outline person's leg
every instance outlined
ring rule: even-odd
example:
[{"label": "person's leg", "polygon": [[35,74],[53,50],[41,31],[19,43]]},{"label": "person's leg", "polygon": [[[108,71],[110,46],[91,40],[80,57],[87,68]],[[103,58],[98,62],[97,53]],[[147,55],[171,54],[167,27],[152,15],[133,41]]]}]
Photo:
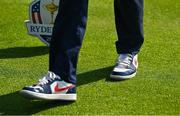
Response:
[{"label": "person's leg", "polygon": [[76,82],[76,70],[78,58],[79,50],[80,50],[85,31],[86,27],[87,16],[88,6],[88,0],[60,0],[59,12],[56,19],[54,26],[53,34],[50,46],[50,55],[49,66],[49,70],[60,76],[61,78],[67,82],[75,84]]},{"label": "person's leg", "polygon": [[144,40],[143,29],[143,0],[114,0],[114,6],[115,16],[116,28],[118,37],[118,41],[116,43],[117,52],[118,54],[125,53],[139,52]]},{"label": "person's leg", "polygon": [[138,66],[137,53],[139,52],[144,40],[143,29],[143,0],[114,0],[114,4],[115,20],[117,33],[118,37],[118,41],[116,41],[116,46],[117,52],[119,55],[115,66],[110,76],[113,79],[119,79],[117,80],[128,79],[134,77],[136,74]]},{"label": "person's leg", "polygon": [[22,95],[29,98],[47,100],[76,100],[76,70],[79,51],[80,50],[85,31],[86,27],[87,16],[88,4],[88,0],[60,0],[59,10],[58,13],[57,17],[55,21],[52,38],[50,45],[50,50],[49,69],[48,74],[41,79],[40,79],[38,83],[32,86],[24,87],[20,92]]}]

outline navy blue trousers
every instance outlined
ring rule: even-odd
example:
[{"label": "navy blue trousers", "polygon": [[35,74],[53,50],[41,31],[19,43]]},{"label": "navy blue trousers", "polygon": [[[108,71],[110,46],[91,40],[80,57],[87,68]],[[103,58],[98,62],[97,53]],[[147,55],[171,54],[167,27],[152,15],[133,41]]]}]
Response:
[{"label": "navy blue trousers", "polygon": [[[68,82],[76,84],[76,72],[77,66],[78,56],[82,43],[86,28],[88,9],[88,0],[60,0],[59,9],[58,14],[55,21],[52,37],[50,47],[49,66],[49,70],[60,76],[61,78],[67,82]],[[116,28],[118,37],[118,39],[116,42],[116,46],[117,52],[118,54],[123,53],[138,53],[142,45],[144,40],[143,33],[143,0],[114,0],[114,8]]]}]

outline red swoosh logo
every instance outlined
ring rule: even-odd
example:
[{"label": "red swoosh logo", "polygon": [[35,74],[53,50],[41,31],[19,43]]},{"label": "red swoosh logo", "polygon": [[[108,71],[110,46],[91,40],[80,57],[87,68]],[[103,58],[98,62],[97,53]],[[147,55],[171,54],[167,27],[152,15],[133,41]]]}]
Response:
[{"label": "red swoosh logo", "polygon": [[74,85],[68,86],[63,88],[59,88],[58,85],[58,83],[57,83],[54,89],[55,92],[61,92],[74,87]]}]

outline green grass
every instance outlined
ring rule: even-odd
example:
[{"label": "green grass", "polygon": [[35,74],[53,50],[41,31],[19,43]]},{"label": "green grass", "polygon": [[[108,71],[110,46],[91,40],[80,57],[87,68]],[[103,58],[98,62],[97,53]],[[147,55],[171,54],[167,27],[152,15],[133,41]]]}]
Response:
[{"label": "green grass", "polygon": [[78,83],[77,87],[78,93],[78,100],[75,102],[59,102],[37,101],[30,101],[23,98],[17,93],[23,87],[35,83],[39,77],[46,73],[48,69],[48,48],[36,38],[28,35],[24,26],[24,20],[28,19],[28,8],[29,0],[1,0],[0,3],[0,59],[0,114],[22,114],[39,115],[45,114],[78,115],[83,114],[96,115],[100,115],[104,114],[108,115],[141,114],[169,114],[180,115],[180,31],[180,4],[179,0],[145,0],[145,18],[144,22],[145,38],[145,42],[139,55],[139,60],[140,64],[137,76],[131,80],[118,82],[112,81],[109,78],[109,74],[116,58],[115,45],[116,36],[113,12],[113,0],[89,0],[89,16],[87,30],[83,46],[81,52],[78,65]]}]

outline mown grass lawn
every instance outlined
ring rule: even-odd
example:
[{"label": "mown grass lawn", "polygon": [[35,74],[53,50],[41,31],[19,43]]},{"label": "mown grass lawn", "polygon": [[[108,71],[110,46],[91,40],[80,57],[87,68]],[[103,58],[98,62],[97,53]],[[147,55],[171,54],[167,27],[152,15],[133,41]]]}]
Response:
[{"label": "mown grass lawn", "polygon": [[39,78],[47,72],[48,68],[48,48],[36,38],[28,35],[24,26],[24,20],[28,19],[28,6],[31,1],[29,0],[1,0],[0,3],[0,114],[20,114],[39,115],[45,114],[50,115],[54,114],[65,115],[102,115],[102,114],[106,115],[145,114],[152,114],[157,115],[162,114],[169,114],[180,115],[180,9],[180,4],[179,0],[145,0],[145,15],[144,20],[145,42],[139,55],[139,63],[140,63],[137,76],[131,80],[118,82],[109,79],[109,74],[117,56],[115,51],[115,47],[114,43],[117,37],[116,35],[113,12],[113,0],[89,0],[89,16],[87,30],[84,42],[79,59],[78,70],[78,82],[77,86],[78,94],[78,99],[76,102],[38,101],[30,101],[23,98],[17,93],[23,87],[35,83]]}]

